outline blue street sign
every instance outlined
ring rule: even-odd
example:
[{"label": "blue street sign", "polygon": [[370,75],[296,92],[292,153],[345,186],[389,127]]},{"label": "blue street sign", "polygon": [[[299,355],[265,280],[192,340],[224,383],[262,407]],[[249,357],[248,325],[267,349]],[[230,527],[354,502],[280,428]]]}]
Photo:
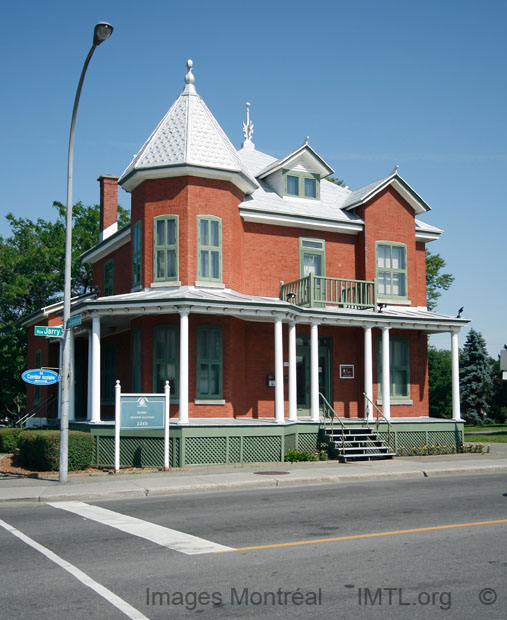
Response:
[{"label": "blue street sign", "polygon": [[51,370],[43,369],[32,369],[30,370],[26,370],[22,375],[22,380],[28,383],[41,386],[45,386],[54,384],[58,382],[60,378],[58,373]]},{"label": "blue street sign", "polygon": [[147,396],[141,395],[121,395],[121,422],[120,427],[122,430],[143,429],[164,429],[165,395],[151,395]]},{"label": "blue street sign", "polygon": [[68,327],[72,327],[81,325],[82,319],[82,317],[80,313],[79,315],[75,315],[69,318],[67,322]]}]

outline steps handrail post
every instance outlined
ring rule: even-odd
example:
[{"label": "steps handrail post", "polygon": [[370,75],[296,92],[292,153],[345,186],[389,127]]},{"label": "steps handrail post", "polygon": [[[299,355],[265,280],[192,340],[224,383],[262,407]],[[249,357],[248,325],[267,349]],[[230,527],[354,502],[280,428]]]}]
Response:
[{"label": "steps handrail post", "polygon": [[[376,411],[377,411],[387,424],[388,430],[388,444],[391,449],[391,424],[390,420],[387,419],[382,412],[375,404],[366,394],[367,393],[363,392],[363,396],[371,403]],[[376,430],[378,434],[379,424],[379,416],[376,416]]]}]

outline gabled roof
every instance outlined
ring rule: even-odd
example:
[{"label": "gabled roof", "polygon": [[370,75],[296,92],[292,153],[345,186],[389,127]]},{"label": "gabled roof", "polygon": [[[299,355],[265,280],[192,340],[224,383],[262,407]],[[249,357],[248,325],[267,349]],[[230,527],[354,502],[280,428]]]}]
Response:
[{"label": "gabled roof", "polygon": [[292,162],[305,155],[313,160],[316,170],[320,175],[321,179],[333,174],[334,170],[305,142],[302,146],[289,154],[271,163],[257,174],[257,178],[262,179],[281,169],[290,167]]},{"label": "gabled roof", "polygon": [[420,214],[432,209],[397,172],[397,168],[388,176],[373,182],[351,193],[345,202],[341,205],[342,209],[349,210],[364,204],[388,186],[392,186],[414,209],[416,214]]},{"label": "gabled roof", "polygon": [[131,191],[146,179],[179,176],[186,174],[208,178],[228,179],[246,193],[252,192],[258,185],[238,156],[234,147],[202,99],[197,93],[194,85],[195,79],[192,73],[192,64],[189,60],[185,89],[169,110],[119,179],[119,184],[127,191]]}]

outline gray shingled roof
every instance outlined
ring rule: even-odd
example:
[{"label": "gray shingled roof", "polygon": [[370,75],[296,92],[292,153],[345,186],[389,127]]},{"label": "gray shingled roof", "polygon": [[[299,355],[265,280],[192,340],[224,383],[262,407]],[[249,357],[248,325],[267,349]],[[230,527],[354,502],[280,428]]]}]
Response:
[{"label": "gray shingled roof", "polygon": [[239,157],[234,147],[200,96],[193,90],[186,88],[174,103],[119,179],[119,184],[123,185],[137,173],[148,170],[181,167],[195,167],[226,171],[241,174],[254,189],[257,183]]}]

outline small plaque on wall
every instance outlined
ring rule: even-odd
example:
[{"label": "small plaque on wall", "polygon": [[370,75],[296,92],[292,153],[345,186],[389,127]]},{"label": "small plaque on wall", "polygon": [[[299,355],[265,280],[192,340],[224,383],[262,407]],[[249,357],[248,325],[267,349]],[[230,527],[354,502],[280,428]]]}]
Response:
[{"label": "small plaque on wall", "polygon": [[340,378],[343,379],[353,379],[354,377],[354,365],[352,364],[340,364]]}]

